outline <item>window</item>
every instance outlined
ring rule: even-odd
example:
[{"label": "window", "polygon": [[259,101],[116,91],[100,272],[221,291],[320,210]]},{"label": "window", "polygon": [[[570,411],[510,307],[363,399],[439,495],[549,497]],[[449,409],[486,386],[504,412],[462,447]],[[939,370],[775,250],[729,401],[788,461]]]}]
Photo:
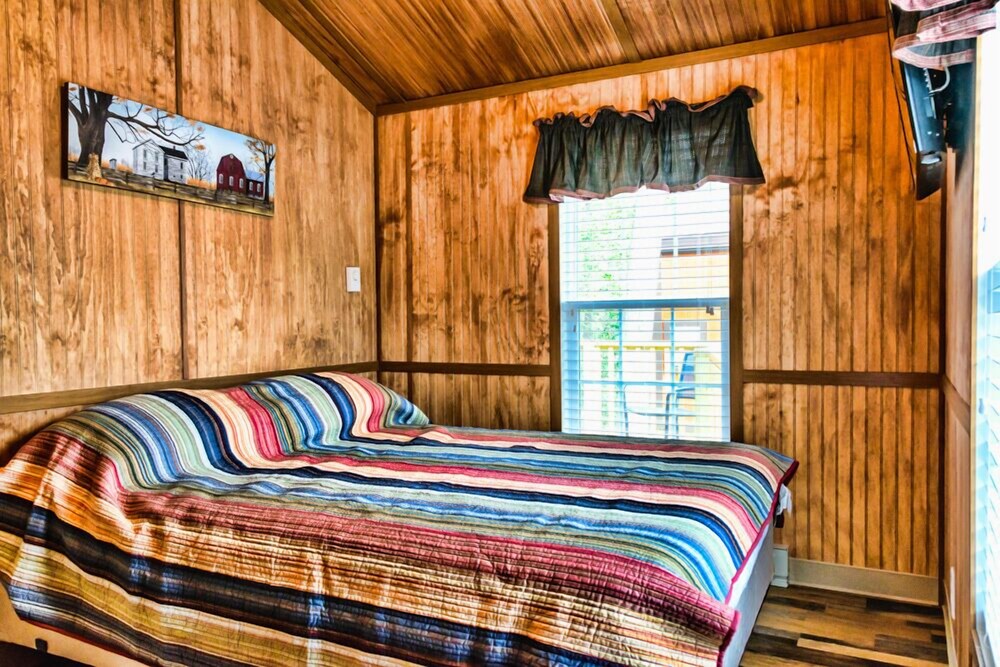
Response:
[{"label": "window", "polygon": [[223,185],[224,183],[224,177],[222,173],[218,174],[218,181],[219,185]]},{"label": "window", "polygon": [[233,176],[229,176],[229,185],[230,187],[234,186],[234,178]]},{"label": "window", "polygon": [[239,186],[241,190],[244,188],[245,184],[245,182],[243,178],[240,178],[239,182]]},{"label": "window", "polygon": [[[976,465],[976,532],[975,537],[976,589],[976,619],[982,662],[986,665],[1000,665],[1000,195],[995,188],[980,185],[980,218],[976,227],[977,238],[976,367],[975,423]],[[980,40],[983,80],[979,88],[978,114],[988,114],[1000,104],[1000,92],[994,78],[1000,70],[1000,34],[994,31],[984,34]],[[1000,160],[996,157],[1000,146],[1000,128],[989,122],[981,124],[978,138],[980,159],[978,180],[982,184],[996,183],[1000,176]]]},{"label": "window", "polygon": [[563,429],[569,432],[655,438],[729,440],[729,185],[710,184],[691,192],[674,193],[646,190],[596,201],[572,201],[560,204],[560,263]]}]

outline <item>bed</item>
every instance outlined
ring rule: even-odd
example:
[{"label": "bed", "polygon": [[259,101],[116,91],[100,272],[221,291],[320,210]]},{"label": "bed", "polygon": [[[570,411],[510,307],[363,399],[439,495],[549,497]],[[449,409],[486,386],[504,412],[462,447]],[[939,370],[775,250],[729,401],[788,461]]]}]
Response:
[{"label": "bed", "polygon": [[270,378],[227,390],[160,391],[96,405],[56,423],[27,442],[0,473],[0,578],[8,600],[0,600],[1,635],[25,644],[42,632],[75,640],[51,642],[53,652],[69,654],[81,641],[101,648],[92,664],[112,664],[104,649],[141,663],[161,665],[737,665],[771,576],[771,526],[783,488],[797,463],[771,450],[733,443],[664,442],[435,427],[414,404],[379,384],[348,374],[316,373]]}]

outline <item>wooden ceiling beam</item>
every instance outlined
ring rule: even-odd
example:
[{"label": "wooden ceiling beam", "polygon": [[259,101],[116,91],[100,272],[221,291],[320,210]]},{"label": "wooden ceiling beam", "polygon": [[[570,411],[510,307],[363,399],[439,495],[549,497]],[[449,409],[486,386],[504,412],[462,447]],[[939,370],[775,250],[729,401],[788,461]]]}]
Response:
[{"label": "wooden ceiling beam", "polygon": [[381,116],[401,113],[571,85],[640,74],[724,60],[882,33],[887,33],[887,23],[883,17],[869,20],[784,35],[770,38],[616,65],[585,70],[440,95],[404,102],[378,105],[376,115]]},{"label": "wooden ceiling beam", "polygon": [[341,68],[287,10],[282,0],[258,0],[262,5],[357,99],[364,107],[374,114],[376,110],[378,101],[358,82]]},{"label": "wooden ceiling beam", "polygon": [[618,42],[630,63],[640,62],[642,58],[638,50],[633,37],[626,22],[617,0],[601,0],[604,11],[617,37]]}]

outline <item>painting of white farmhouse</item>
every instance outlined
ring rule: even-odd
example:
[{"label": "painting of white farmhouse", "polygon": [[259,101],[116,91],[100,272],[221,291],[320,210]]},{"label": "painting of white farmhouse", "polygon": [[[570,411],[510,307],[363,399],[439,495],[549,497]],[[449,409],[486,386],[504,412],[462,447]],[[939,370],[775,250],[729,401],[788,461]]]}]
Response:
[{"label": "painting of white farmhouse", "polygon": [[72,180],[213,205],[271,216],[274,212],[276,147],[266,141],[186,118],[158,108],[70,82],[65,85],[65,130],[64,153],[65,177]]}]

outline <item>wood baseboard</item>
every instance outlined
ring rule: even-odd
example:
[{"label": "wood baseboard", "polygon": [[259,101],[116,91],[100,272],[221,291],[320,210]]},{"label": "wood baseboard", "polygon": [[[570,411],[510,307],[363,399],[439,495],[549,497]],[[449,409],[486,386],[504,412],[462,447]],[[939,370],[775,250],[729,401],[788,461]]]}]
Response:
[{"label": "wood baseboard", "polygon": [[830,590],[903,602],[935,606],[939,606],[939,581],[934,577],[858,567],[794,558],[789,558],[789,583],[793,585]]}]

